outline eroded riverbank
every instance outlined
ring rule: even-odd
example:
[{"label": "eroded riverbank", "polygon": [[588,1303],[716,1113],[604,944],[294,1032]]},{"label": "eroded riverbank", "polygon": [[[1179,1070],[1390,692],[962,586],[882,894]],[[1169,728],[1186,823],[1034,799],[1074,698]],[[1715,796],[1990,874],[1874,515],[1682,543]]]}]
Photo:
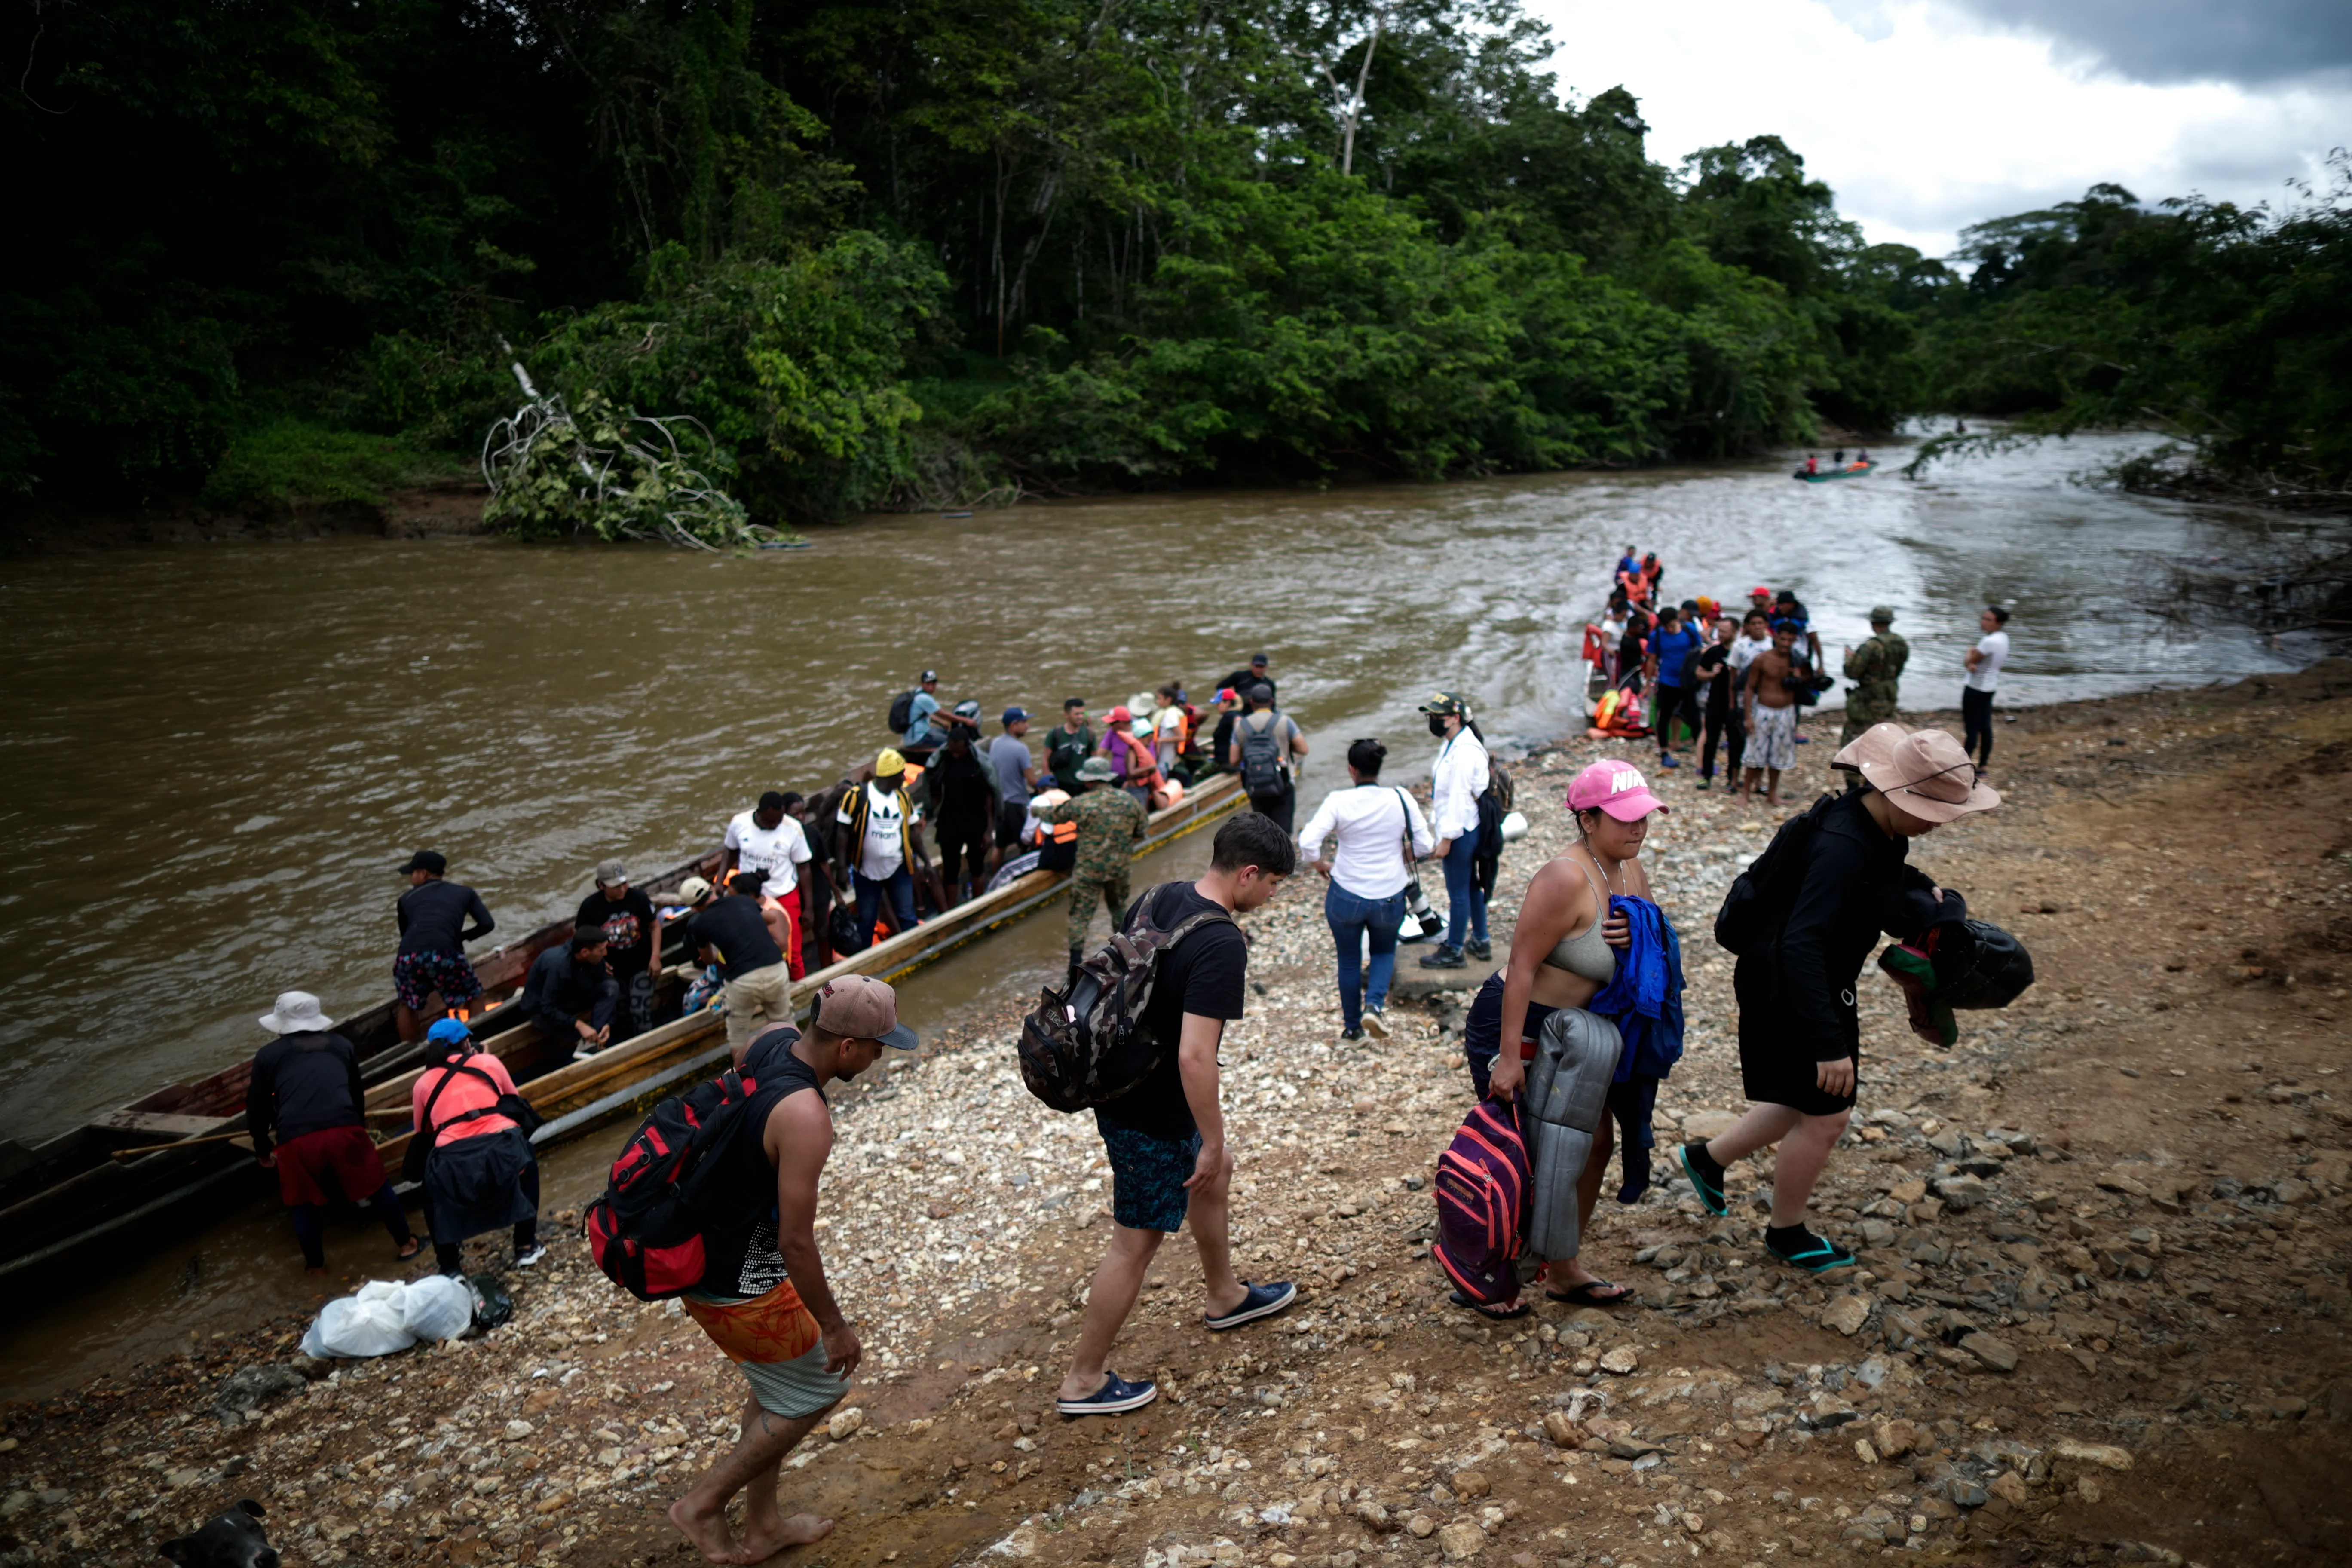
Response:
[{"label": "eroded riverbank", "polygon": [[[1820,1199],[1826,1227],[1864,1251],[1851,1278],[1818,1281],[1777,1268],[1756,1247],[1758,1168],[1738,1171],[1733,1218],[1707,1220],[1677,1181],[1627,1209],[1604,1201],[1588,1260],[1642,1289],[1641,1306],[1483,1326],[1449,1309],[1423,1250],[1428,1167],[1468,1100],[1449,1013],[1401,1008],[1396,1039],[1343,1048],[1311,879],[1253,918],[1255,1007],[1225,1051],[1243,1271],[1302,1282],[1292,1314],[1225,1338],[1203,1334],[1188,1247],[1169,1247],[1115,1364],[1164,1380],[1171,1397],[1120,1420],[1064,1425],[1049,1396],[1104,1230],[1100,1151],[1087,1121],[1046,1113],[1019,1088],[1003,1015],[971,1014],[845,1115],[828,1191],[825,1255],[869,1349],[852,1422],[796,1455],[789,1500],[837,1517],[836,1536],[783,1563],[932,1564],[1002,1552],[1044,1563],[1212,1562],[1320,1568],[1453,1558],[1497,1565],[1834,1558],[1905,1550],[1971,1561],[2328,1562],[2345,1528],[2339,1479],[2352,1456],[2343,1025],[2352,942],[2352,668],[2337,663],[2263,684],[2030,710],[1999,731],[2005,809],[1927,839],[1918,860],[2032,945],[2042,980],[2016,1009],[1973,1019],[1950,1054],[1911,1039],[1891,985],[1867,976],[1863,1111]],[[126,1564],[242,1495],[261,1500],[288,1563],[685,1563],[659,1508],[731,1439],[740,1383],[688,1320],[613,1291],[566,1236],[547,1274],[519,1278],[517,1322],[475,1343],[344,1368],[224,1426],[213,1405],[228,1374],[292,1356],[299,1319],[256,1325],[8,1414],[0,1477],[4,1561]],[[1702,934],[1736,858],[1761,845],[1773,816],[1693,789],[1674,774],[1653,878],[1690,944],[1690,1052],[1662,1095],[1660,1131],[1737,1106],[1727,966]],[[1599,748],[1575,742],[1517,770],[1535,834],[1505,861],[1498,917],[1568,828],[1557,795]],[[1829,731],[1816,725],[1790,805],[1822,784]]]}]

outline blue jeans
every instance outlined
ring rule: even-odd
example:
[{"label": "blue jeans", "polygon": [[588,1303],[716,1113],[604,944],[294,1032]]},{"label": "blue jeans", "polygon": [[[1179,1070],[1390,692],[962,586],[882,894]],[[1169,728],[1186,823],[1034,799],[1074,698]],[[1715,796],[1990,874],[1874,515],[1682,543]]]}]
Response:
[{"label": "blue jeans", "polygon": [[861,938],[859,952],[871,945],[873,932],[886,893],[901,929],[909,929],[917,922],[911,873],[903,865],[886,879],[877,881],[859,872],[854,873],[856,909]]},{"label": "blue jeans", "polygon": [[1457,952],[1465,946],[1465,921],[1470,938],[1482,942],[1487,939],[1486,898],[1475,880],[1475,870],[1478,834],[1475,825],[1468,832],[1454,840],[1443,862],[1448,905],[1446,928],[1441,945]]},{"label": "blue jeans", "polygon": [[[1337,946],[1337,979],[1345,1028],[1360,1028],[1362,1005],[1384,1006],[1393,973],[1399,929],[1404,914],[1403,890],[1381,900],[1363,899],[1333,881],[1327,890],[1324,911]],[[1362,942],[1369,930],[1370,958],[1369,977],[1363,972]]]}]

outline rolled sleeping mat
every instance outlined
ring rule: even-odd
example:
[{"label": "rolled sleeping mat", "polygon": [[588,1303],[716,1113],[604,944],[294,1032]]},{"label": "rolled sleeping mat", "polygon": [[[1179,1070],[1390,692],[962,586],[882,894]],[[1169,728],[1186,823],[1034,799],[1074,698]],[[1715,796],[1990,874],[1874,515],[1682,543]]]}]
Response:
[{"label": "rolled sleeping mat", "polygon": [[1607,1110],[1607,1098],[1622,1050],[1622,1036],[1612,1022],[1580,1008],[1561,1008],[1546,1019],[1526,1079],[1522,1126],[1533,1176],[1528,1215],[1528,1250],[1547,1259],[1576,1257],[1580,1246],[1580,1221],[1575,1187],[1591,1157],[1594,1136]]},{"label": "rolled sleeping mat", "polygon": [[1529,830],[1529,821],[1523,813],[1514,810],[1504,815],[1499,826],[1501,838],[1506,843],[1514,843],[1525,837]]}]

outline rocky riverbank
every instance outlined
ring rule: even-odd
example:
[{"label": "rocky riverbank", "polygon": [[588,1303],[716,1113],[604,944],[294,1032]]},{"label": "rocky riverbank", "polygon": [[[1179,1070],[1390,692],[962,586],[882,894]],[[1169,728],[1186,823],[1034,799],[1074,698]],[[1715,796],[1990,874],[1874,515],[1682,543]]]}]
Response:
[{"label": "rocky riverbank", "polygon": [[[1123,1419],[1064,1424],[1050,1397],[1106,1228],[1106,1174],[1089,1121],[1044,1111],[1012,1069],[1009,1017],[973,1016],[844,1102],[821,1240],[868,1350],[853,1404],[791,1462],[787,1502],[835,1516],[835,1535],[779,1562],[925,1565],[1003,1557],[1053,1563],[1360,1568],[1430,1560],[1542,1568],[1914,1554],[1927,1561],[2302,1563],[2339,1561],[2352,1444],[2345,970],[2352,963],[2352,666],[2335,661],[2293,679],[2025,711],[1999,727],[2004,810],[1925,840],[1916,859],[2032,945],[2041,982],[2006,1014],[1969,1016],[1952,1052],[1911,1038],[1892,985],[1866,973],[1862,1110],[1820,1196],[1821,1225],[1862,1251],[1862,1268],[1820,1281],[1776,1267],[1758,1247],[1763,1161],[1735,1172],[1733,1217],[1709,1220],[1677,1178],[1598,1216],[1587,1260],[1641,1290],[1640,1305],[1485,1324],[1450,1308],[1426,1255],[1430,1165],[1468,1102],[1454,1006],[1400,1005],[1394,1039],[1342,1046],[1312,876],[1252,919],[1254,1011],[1228,1037],[1225,1097],[1239,1154],[1235,1244],[1245,1275],[1300,1280],[1302,1302],[1286,1317],[1214,1339],[1199,1330],[1197,1275],[1181,1240],[1165,1249],[1115,1364],[1163,1381],[1163,1401]],[[0,1563],[130,1563],[243,1496],[258,1500],[288,1563],[685,1563],[660,1508],[732,1439],[741,1382],[680,1313],[621,1297],[566,1235],[542,1270],[514,1277],[517,1320],[478,1341],[331,1369],[294,1362],[300,1321],[276,1321],[7,1412],[0,1449]],[[1652,876],[1687,942],[1689,1052],[1661,1096],[1660,1143],[1738,1107],[1727,963],[1704,934],[1727,878],[1822,784],[1833,726],[1818,724],[1780,811],[1748,808],[1671,773]],[[1505,860],[1498,935],[1528,874],[1573,831],[1557,803],[1569,775],[1603,748],[1575,741],[1515,769],[1535,832]],[[291,1364],[299,1373],[224,1397],[240,1370]]]}]

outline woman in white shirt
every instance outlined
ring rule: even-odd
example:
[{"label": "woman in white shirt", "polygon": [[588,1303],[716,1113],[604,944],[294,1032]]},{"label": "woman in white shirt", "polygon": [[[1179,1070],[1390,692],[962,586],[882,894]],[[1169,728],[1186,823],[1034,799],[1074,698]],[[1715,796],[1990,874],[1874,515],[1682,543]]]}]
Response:
[{"label": "woman in white shirt", "polygon": [[2000,605],[1988,605],[1979,616],[1980,640],[1963,658],[1968,673],[1962,695],[1963,745],[1975,763],[1975,776],[1980,780],[1988,770],[1992,748],[1992,705],[2000,671],[2010,649],[2010,640],[2004,627],[2010,613]]},{"label": "woman in white shirt", "polygon": [[1433,856],[1443,862],[1448,899],[1447,925],[1439,947],[1420,961],[1421,967],[1438,969],[1465,967],[1465,953],[1483,961],[1492,956],[1487,938],[1486,900],[1474,872],[1479,832],[1478,798],[1490,785],[1489,758],[1467,703],[1455,693],[1441,692],[1420,710],[1428,716],[1431,732],[1444,742],[1433,766],[1433,811],[1437,843]]},{"label": "woman in white shirt", "polygon": [[[1345,1041],[1360,1040],[1366,1031],[1386,1038],[1385,1007],[1411,875],[1411,860],[1429,857],[1436,840],[1419,807],[1405,790],[1378,783],[1386,750],[1376,739],[1353,741],[1346,757],[1352,785],[1328,794],[1307,825],[1301,842],[1304,857],[1328,882],[1324,910],[1337,947],[1337,973]],[[1368,974],[1362,959],[1367,936],[1370,953]],[[1334,842],[1328,858],[1321,848],[1327,837]]]}]

